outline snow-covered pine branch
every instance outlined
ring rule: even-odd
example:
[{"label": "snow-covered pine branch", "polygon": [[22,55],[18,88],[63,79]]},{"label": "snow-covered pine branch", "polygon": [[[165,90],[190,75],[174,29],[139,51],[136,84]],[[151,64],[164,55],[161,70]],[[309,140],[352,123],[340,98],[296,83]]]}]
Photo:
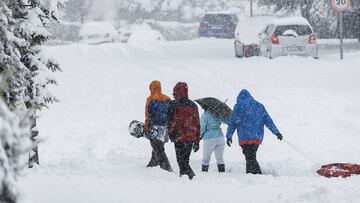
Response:
[{"label": "snow-covered pine branch", "polygon": [[18,202],[19,192],[16,185],[16,180],[20,173],[27,165],[27,156],[32,147],[32,143],[29,136],[30,132],[29,128],[30,124],[28,119],[23,117],[23,112],[14,112],[10,111],[5,103],[0,99],[0,203],[13,203]]},{"label": "snow-covered pine branch", "polygon": [[47,90],[49,84],[57,84],[57,83],[52,73],[56,71],[60,70],[59,65],[52,59],[47,58],[42,52],[40,45],[50,38],[50,34],[47,30],[47,23],[58,18],[58,13],[57,9],[58,1],[54,0],[15,0],[17,1],[4,0],[2,8],[4,12],[1,23],[3,36],[1,49],[3,50],[0,58],[2,66],[1,70],[7,79],[7,86],[3,95],[6,102],[14,108],[19,105],[26,106],[27,109],[40,110],[49,100],[49,95]]}]

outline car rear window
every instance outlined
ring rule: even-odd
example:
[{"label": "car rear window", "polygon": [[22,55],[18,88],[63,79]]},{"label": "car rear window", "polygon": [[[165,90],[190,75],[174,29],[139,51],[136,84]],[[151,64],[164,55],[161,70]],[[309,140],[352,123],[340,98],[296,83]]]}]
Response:
[{"label": "car rear window", "polygon": [[203,19],[203,22],[206,22],[214,24],[220,24],[225,23],[232,22],[232,16],[228,14],[206,14]]},{"label": "car rear window", "polygon": [[284,32],[288,30],[292,30],[298,34],[299,36],[310,35],[312,32],[311,28],[307,25],[280,25],[282,26],[277,26],[274,33],[276,35],[283,35]]}]

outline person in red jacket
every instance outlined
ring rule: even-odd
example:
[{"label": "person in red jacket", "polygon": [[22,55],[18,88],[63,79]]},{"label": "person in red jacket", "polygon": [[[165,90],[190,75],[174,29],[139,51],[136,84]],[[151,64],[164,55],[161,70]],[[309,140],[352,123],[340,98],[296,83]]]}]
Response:
[{"label": "person in red jacket", "polygon": [[180,177],[183,175],[188,175],[191,180],[195,175],[189,164],[190,155],[193,149],[195,153],[199,150],[200,132],[200,122],[198,110],[197,105],[192,101],[188,97],[188,88],[187,84],[183,82],[178,82],[173,90],[174,99],[171,103],[169,111],[169,116],[168,133],[170,138],[174,143],[176,152],[176,156],[180,171]]}]

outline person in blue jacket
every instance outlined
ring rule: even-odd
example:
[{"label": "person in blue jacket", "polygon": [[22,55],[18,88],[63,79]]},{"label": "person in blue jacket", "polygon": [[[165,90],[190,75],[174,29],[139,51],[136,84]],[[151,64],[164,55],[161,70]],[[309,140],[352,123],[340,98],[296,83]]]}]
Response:
[{"label": "person in blue jacket", "polygon": [[256,153],[259,146],[262,142],[264,134],[264,126],[266,126],[272,133],[276,135],[279,140],[282,140],[283,137],[269,115],[264,106],[264,105],[254,99],[246,89],[242,89],[237,98],[237,102],[235,105],[229,121],[226,136],[227,140],[226,144],[230,147],[232,143],[232,136],[236,128],[239,142],[246,160],[246,173],[258,174],[262,173],[259,165],[256,159]]},{"label": "person in blue jacket", "polygon": [[212,153],[213,153],[214,151],[218,169],[219,172],[225,172],[225,166],[223,157],[225,145],[224,135],[220,127],[221,123],[220,119],[210,112],[206,106],[204,109],[205,110],[201,117],[200,122],[200,135],[203,140],[203,152],[202,169],[203,173],[208,171]]}]

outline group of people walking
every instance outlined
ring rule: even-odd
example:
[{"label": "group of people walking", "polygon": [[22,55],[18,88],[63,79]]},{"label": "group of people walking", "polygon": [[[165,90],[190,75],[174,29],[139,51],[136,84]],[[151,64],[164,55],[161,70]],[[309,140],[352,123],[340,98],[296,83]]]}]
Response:
[{"label": "group of people walking", "polygon": [[[223,133],[220,127],[222,121],[208,109],[211,107],[204,107],[204,112],[199,119],[199,112],[196,104],[188,98],[188,85],[184,82],[177,83],[173,89],[174,100],[172,100],[161,92],[161,82],[156,80],[151,82],[149,89],[151,94],[146,100],[145,117],[145,131],[151,126],[162,126],[166,128],[170,140],[174,143],[177,161],[180,170],[179,175],[187,175],[191,180],[195,175],[189,164],[191,152],[197,152],[200,147],[200,140],[203,140],[203,149],[202,172],[208,172],[210,161],[212,153],[214,152],[219,172],[225,172],[225,165],[223,156],[225,147],[225,141]],[[256,152],[263,139],[264,127],[265,126],[282,141],[282,136],[269,115],[263,105],[254,99],[247,90],[241,90],[228,123],[228,127],[226,135],[226,144],[230,147],[232,144],[232,137],[235,130],[237,130],[239,144],[241,147],[246,160],[246,173],[261,174],[261,170],[256,158]],[[173,171],[165,151],[164,142],[155,139],[151,139],[152,155],[147,167],[152,167],[159,166],[163,169],[169,171]]]}]

